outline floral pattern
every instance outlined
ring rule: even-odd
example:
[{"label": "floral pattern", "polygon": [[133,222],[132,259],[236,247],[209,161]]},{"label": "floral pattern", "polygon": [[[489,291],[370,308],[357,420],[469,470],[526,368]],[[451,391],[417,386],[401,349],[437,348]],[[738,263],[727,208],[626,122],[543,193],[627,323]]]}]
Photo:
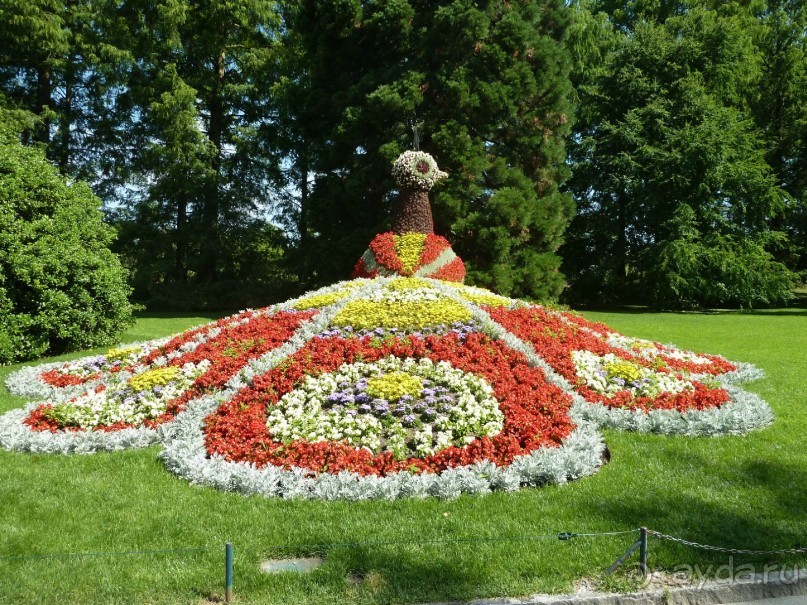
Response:
[{"label": "floral pattern", "polygon": [[409,150],[402,153],[393,164],[392,173],[398,186],[428,191],[432,188],[434,184],[449,175],[439,169],[435,160],[430,154],[420,151]]},{"label": "floral pattern", "polygon": [[368,249],[356,264],[353,273],[353,278],[373,278],[379,276],[398,276],[431,278],[454,282],[463,282],[466,272],[463,261],[455,255],[448,241],[443,237],[432,234],[410,233],[399,235],[389,232],[378,235],[372,240]]},{"label": "floral pattern", "polygon": [[118,347],[103,355],[19,370],[6,381],[11,390],[35,399],[24,408],[0,416],[0,447],[29,452],[87,452],[163,443],[166,467],[198,484],[274,496],[330,498],[396,497],[433,495],[443,497],[563,481],[596,472],[604,446],[596,426],[685,434],[740,434],[772,422],[770,410],[760,398],[731,384],[760,375],[752,366],[625,336],[575,314],[496,295],[489,291],[424,276],[422,268],[446,270],[445,251],[428,236],[398,240],[384,233],[372,247],[375,261],[390,273],[338,283],[268,309],[246,311],[166,339]]}]

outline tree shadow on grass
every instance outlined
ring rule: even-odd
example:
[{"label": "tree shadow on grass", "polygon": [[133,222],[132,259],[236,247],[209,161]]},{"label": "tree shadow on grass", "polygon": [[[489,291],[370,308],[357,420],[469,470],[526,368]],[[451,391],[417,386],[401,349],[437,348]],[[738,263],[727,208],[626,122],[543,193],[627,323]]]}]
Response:
[{"label": "tree shadow on grass", "polygon": [[[758,506],[744,506],[736,503],[730,508],[723,507],[717,500],[711,500],[707,491],[700,497],[687,494],[653,493],[651,486],[644,492],[627,494],[604,501],[594,513],[615,526],[644,526],[662,533],[702,544],[735,549],[768,551],[807,547],[807,532],[804,528],[804,513],[807,509],[807,492],[802,487],[807,484],[807,470],[769,460],[759,460],[743,463],[738,474],[746,479],[743,487],[747,494],[759,490],[768,496],[765,500],[770,505],[761,516]],[[802,561],[805,555],[762,555],[738,554],[697,548],[651,537],[654,544],[649,548],[659,553],[658,558],[666,566],[696,562],[725,563],[729,556],[734,556],[735,561],[752,563]],[[714,463],[705,457],[695,456],[697,464],[707,466]]]},{"label": "tree shadow on grass", "polygon": [[378,602],[398,602],[403,598],[413,602],[432,602],[450,599],[467,599],[479,594],[480,585],[484,580],[479,569],[468,569],[467,558],[450,556],[451,545],[444,545],[438,550],[432,549],[355,547],[348,550],[340,557],[340,563],[346,566],[346,583],[354,585],[347,590],[355,597],[371,597]]}]

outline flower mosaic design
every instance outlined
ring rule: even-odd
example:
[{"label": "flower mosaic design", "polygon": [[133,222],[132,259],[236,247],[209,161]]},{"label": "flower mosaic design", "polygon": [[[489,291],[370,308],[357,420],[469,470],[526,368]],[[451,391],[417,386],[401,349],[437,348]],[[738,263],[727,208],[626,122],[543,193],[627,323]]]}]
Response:
[{"label": "flower mosaic design", "polygon": [[493,395],[493,388],[483,379],[454,368],[446,360],[435,363],[429,358],[418,359],[389,357],[374,363],[356,363],[343,366],[334,373],[307,377],[298,388],[283,396],[268,413],[267,428],[274,438],[288,444],[301,439],[313,442],[340,441],[366,449],[375,454],[388,450],[399,460],[414,456],[428,456],[448,447],[466,445],[481,437],[493,437],[503,430],[503,416]]},{"label": "flower mosaic design", "polygon": [[447,173],[440,171],[434,158],[426,152],[410,150],[403,153],[397,158],[392,167],[392,174],[398,186],[428,191],[440,180],[447,177]]},{"label": "flower mosaic design", "polygon": [[394,276],[342,282],[273,307],[247,311],[167,339],[116,348],[104,355],[20,370],[8,378],[9,389],[39,399],[0,417],[0,446],[21,451],[70,453],[143,446],[162,441],[167,468],[195,483],[270,496],[319,498],[444,497],[564,481],[596,472],[604,447],[597,426],[678,434],[739,434],[770,424],[772,415],[764,401],[732,384],[759,375],[750,366],[625,336],[574,314],[497,295],[486,290],[431,278]]}]

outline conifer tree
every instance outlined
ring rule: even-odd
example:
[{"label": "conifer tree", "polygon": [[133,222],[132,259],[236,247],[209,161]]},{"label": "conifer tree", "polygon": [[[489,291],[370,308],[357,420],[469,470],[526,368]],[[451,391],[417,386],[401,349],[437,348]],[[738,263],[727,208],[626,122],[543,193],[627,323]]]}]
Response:
[{"label": "conifer tree", "polygon": [[[165,303],[177,295],[187,297],[195,290],[213,306],[262,302],[252,298],[235,301],[232,296],[237,289],[267,289],[261,283],[278,255],[282,236],[262,218],[269,203],[267,179],[274,169],[262,148],[257,132],[273,117],[267,106],[270,93],[262,79],[275,51],[278,20],[275,3],[268,0],[240,0],[225,3],[178,0],[156,3],[139,0],[127,0],[119,9],[118,36],[132,58],[127,68],[127,93],[123,100],[131,120],[128,136],[133,143],[125,177],[139,195],[121,212],[123,249],[136,269],[135,281],[141,296],[149,294],[155,283],[164,285]],[[254,261],[259,248],[272,253],[264,258],[263,269]]]},{"label": "conifer tree", "polygon": [[777,221],[779,227],[789,235],[789,242],[779,255],[783,261],[802,273],[803,282],[807,279],[807,6],[796,0],[769,0],[767,9],[760,18],[756,40],[763,57],[764,71],[753,107],[756,120],[764,137],[767,160],[776,175],[778,183],[787,194],[785,214]]},{"label": "conifer tree", "polygon": [[[649,12],[625,21],[635,10],[600,11],[597,1],[581,5],[594,31],[608,31],[607,44],[579,44],[581,65],[599,53],[599,66],[585,65],[576,70],[582,117],[572,151],[574,177],[570,184],[580,208],[564,251],[573,300],[592,302],[625,301],[649,303],[660,307],[753,306],[787,300],[792,275],[770,253],[783,239],[772,218],[782,213],[784,197],[766,160],[759,132],[750,114],[749,101],[760,80],[760,58],[753,41],[747,13],[711,9],[704,3],[689,3],[662,21]],[[621,3],[631,9],[642,2]]]},{"label": "conifer tree", "polygon": [[351,0],[339,3],[309,0],[298,4],[289,21],[305,53],[299,80],[305,83],[296,107],[306,146],[318,151],[308,162],[314,178],[306,219],[310,237],[304,254],[322,269],[313,279],[322,282],[345,276],[374,234],[388,228],[395,188],[388,171],[397,155],[412,145],[412,126],[419,127],[422,148],[433,155],[450,176],[434,193],[435,232],[448,237],[469,268],[469,280],[514,295],[542,298],[557,295],[563,283],[556,251],[574,207],[568,195],[558,192],[558,184],[566,178],[564,143],[570,124],[569,58],[563,44],[569,17],[564,2],[549,0],[525,2],[452,0],[439,2],[416,0],[379,3]]}]

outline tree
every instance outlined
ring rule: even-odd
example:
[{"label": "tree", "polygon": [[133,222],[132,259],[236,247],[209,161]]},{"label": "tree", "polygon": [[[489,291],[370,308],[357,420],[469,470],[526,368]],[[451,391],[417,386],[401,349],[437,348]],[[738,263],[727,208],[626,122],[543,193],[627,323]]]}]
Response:
[{"label": "tree", "polygon": [[106,156],[118,141],[109,138],[109,115],[114,103],[115,92],[121,85],[118,68],[124,55],[110,40],[109,21],[114,18],[115,5],[107,0],[32,0],[28,2],[0,0],[0,36],[4,41],[0,54],[0,90],[4,95],[4,105],[13,108],[27,110],[40,117],[36,127],[24,138],[44,145],[48,155],[64,174],[97,182]]},{"label": "tree", "polygon": [[[599,68],[588,65],[577,70],[582,115],[572,153],[575,178],[569,183],[580,207],[563,254],[571,281],[571,300],[645,302],[663,307],[746,306],[786,301],[792,275],[769,254],[782,240],[773,219],[783,211],[783,196],[765,159],[758,130],[749,115],[748,100],[760,77],[760,58],[753,43],[745,14],[728,14],[692,4],[683,11],[660,22],[638,17],[628,29],[616,27],[612,16],[593,13],[587,21],[609,32]],[[709,266],[703,273],[715,284],[713,288],[684,287],[682,280],[698,283],[695,266]],[[701,255],[701,265],[681,260]],[[753,282],[758,288],[753,294],[745,282]],[[737,258],[748,261],[738,271]],[[720,254],[704,254],[714,246]],[[585,5],[596,12],[597,4]],[[742,272],[753,273],[747,281]]]},{"label": "tree", "polygon": [[563,1],[522,2],[453,0],[441,2],[418,0],[378,3],[353,0],[338,3],[308,0],[289,10],[289,28],[304,53],[294,82],[300,83],[293,110],[298,137],[312,154],[306,157],[306,170],[313,176],[302,225],[307,237],[302,255],[321,270],[310,278],[317,284],[346,275],[374,234],[388,227],[394,187],[390,174],[391,162],[412,143],[412,125],[418,125],[423,146],[450,175],[446,183],[435,193],[434,210],[436,231],[449,237],[468,266],[470,280],[508,294],[543,298],[557,294],[562,286],[557,249],[574,208],[568,195],[558,192],[558,184],[566,178],[564,142],[570,126],[569,58],[563,44],[569,16]]},{"label": "tree", "polygon": [[121,331],[133,323],[133,308],[127,298],[126,272],[109,249],[115,231],[102,223],[99,200],[84,183],[67,181],[39,150],[21,145],[8,113],[0,110],[0,363],[8,363],[111,343]]},{"label": "tree", "polygon": [[[219,308],[225,304],[218,293],[244,292],[242,304],[262,290],[265,298],[268,275],[278,276],[277,261],[282,256],[284,243],[280,230],[265,224],[272,203],[268,177],[276,170],[258,134],[273,117],[265,78],[277,44],[275,38],[278,19],[275,3],[269,0],[241,0],[226,3],[178,1],[155,3],[142,0],[129,0],[119,7],[115,35],[130,57],[127,69],[127,90],[120,100],[127,113],[119,119],[128,126],[125,136],[130,154],[115,193],[134,192],[131,200],[119,207],[116,218],[121,222],[121,248],[133,268],[138,295],[145,297],[156,296],[165,302],[181,291],[187,296],[174,304],[188,304],[191,298]],[[238,258],[251,241],[257,249],[273,252],[264,259],[266,267]],[[259,273],[243,275],[247,265]],[[283,296],[282,288],[274,288],[277,296]]]},{"label": "tree", "polygon": [[766,10],[761,15],[756,42],[762,54],[764,69],[759,88],[760,93],[753,105],[755,118],[763,134],[766,147],[766,159],[774,171],[779,185],[788,194],[785,211],[777,225],[789,235],[788,243],[778,254],[782,261],[802,273],[802,279],[807,282],[807,34],[807,7],[801,2],[790,0],[770,0]]}]

